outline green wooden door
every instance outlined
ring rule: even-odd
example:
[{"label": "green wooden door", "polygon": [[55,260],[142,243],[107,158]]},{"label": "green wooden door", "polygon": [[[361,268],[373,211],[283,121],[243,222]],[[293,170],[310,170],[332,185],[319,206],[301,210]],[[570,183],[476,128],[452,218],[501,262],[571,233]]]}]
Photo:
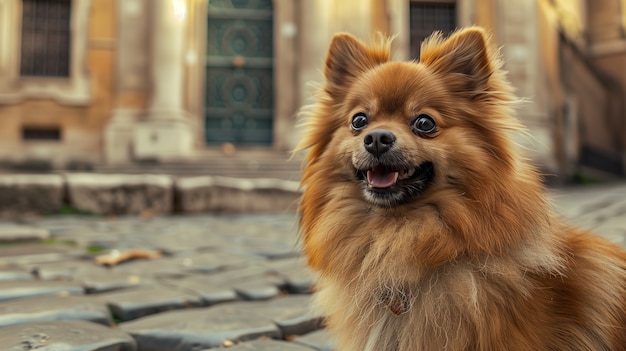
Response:
[{"label": "green wooden door", "polygon": [[208,37],[206,63],[205,135],[207,143],[262,144],[272,144],[273,126],[273,17],[272,0],[208,0]]}]

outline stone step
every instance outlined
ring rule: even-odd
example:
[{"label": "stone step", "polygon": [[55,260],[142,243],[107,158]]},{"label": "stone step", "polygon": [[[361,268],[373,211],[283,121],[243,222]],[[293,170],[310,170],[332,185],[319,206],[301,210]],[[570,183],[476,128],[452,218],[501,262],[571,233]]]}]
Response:
[{"label": "stone step", "polygon": [[79,211],[96,214],[113,215],[144,215],[165,214],[174,212],[193,213],[222,212],[232,213],[251,212],[278,212],[293,211],[300,195],[299,182],[283,178],[251,177],[251,173],[241,175],[246,177],[194,176],[190,174],[178,177],[173,175],[145,173],[132,174],[102,173],[74,173],[31,175],[0,175],[0,194],[9,194],[0,198],[0,215],[5,217],[29,214],[50,214],[59,211],[64,205],[68,205]]},{"label": "stone step", "polygon": [[165,174],[180,176],[187,176],[206,175],[241,178],[273,178],[299,181],[301,174],[301,160],[289,160],[285,155],[283,158],[267,159],[262,157],[258,158],[247,158],[243,159],[233,158],[220,158],[216,157],[199,160],[192,162],[181,162],[149,163],[126,165],[103,165],[94,167],[93,171],[97,173],[103,173],[140,174],[144,173]]},{"label": "stone step", "polygon": [[249,169],[249,170],[238,168],[204,167],[183,168],[171,167],[147,167],[145,168],[124,168],[98,169],[96,173],[109,174],[164,174],[179,177],[210,176],[216,176],[234,178],[251,178],[255,179],[264,178],[271,178],[295,181],[299,181],[301,177],[300,169]]},{"label": "stone step", "polygon": [[29,174],[63,174],[73,172],[83,172],[113,174],[165,174],[175,176],[192,176],[205,175],[242,178],[272,178],[299,181],[301,174],[301,167],[304,154],[293,155],[288,152],[263,149],[248,148],[239,150],[233,153],[226,153],[218,149],[199,150],[191,159],[162,161],[154,160],[143,160],[128,164],[106,164],[76,161],[60,166],[54,166],[47,162],[41,161],[23,162],[14,164],[6,163],[0,164],[0,174],[14,174],[18,173]]}]

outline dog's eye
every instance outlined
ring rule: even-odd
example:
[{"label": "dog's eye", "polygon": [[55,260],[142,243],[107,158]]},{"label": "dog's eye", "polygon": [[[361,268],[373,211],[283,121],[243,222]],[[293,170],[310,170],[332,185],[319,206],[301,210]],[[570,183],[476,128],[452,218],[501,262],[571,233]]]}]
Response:
[{"label": "dog's eye", "polygon": [[368,118],[364,113],[360,112],[352,116],[352,120],[351,125],[352,129],[357,131],[362,129],[366,127],[368,123]]},{"label": "dog's eye", "polygon": [[433,133],[437,130],[437,126],[433,118],[426,114],[421,114],[413,121],[412,128],[415,133],[424,134],[429,134]]}]

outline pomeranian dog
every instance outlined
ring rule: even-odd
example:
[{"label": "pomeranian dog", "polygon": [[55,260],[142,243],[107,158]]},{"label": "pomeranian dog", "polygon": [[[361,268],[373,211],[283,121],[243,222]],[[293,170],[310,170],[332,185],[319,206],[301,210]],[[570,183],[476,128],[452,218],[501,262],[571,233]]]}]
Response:
[{"label": "pomeranian dog", "polygon": [[348,34],[337,34],[332,39],[324,67],[325,81],[306,117],[305,134],[297,149],[306,150],[299,215],[303,245],[310,267],[317,272],[316,301],[330,331],[337,339],[337,350],[384,351],[495,350],[502,351],[563,350],[626,350],[626,253],[614,245],[590,233],[567,226],[554,214],[543,192],[540,174],[519,153],[512,135],[523,129],[512,113],[516,99],[502,69],[497,51],[484,29],[473,27],[457,31],[447,38],[435,33],[422,44],[420,62],[391,62],[389,41],[368,46]]}]

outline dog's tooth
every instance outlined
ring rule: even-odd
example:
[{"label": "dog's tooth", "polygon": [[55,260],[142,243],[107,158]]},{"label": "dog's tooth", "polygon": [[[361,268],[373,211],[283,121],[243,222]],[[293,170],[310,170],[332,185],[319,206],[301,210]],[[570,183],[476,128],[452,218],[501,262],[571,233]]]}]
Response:
[{"label": "dog's tooth", "polygon": [[399,177],[399,172],[394,172],[394,181],[392,182],[396,183]]},{"label": "dog's tooth", "polygon": [[401,178],[404,179],[409,178],[414,174],[415,170],[414,168],[410,170],[408,170],[403,173]]}]

